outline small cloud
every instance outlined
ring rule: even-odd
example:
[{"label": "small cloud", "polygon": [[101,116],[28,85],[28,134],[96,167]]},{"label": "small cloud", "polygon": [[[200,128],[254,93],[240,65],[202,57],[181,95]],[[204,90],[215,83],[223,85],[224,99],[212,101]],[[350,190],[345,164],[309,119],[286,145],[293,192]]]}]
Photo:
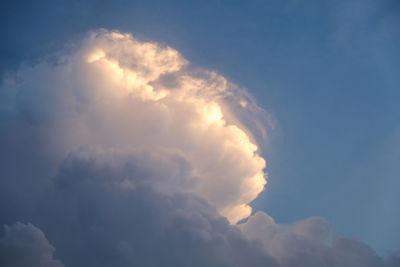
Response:
[{"label": "small cloud", "polygon": [[4,224],[4,236],[0,237],[0,260],[1,266],[7,267],[11,267],[15,266],[22,267],[40,266],[45,267],[62,267],[64,266],[60,261],[53,258],[53,254],[55,249],[48,241],[44,234],[40,229],[29,223],[25,224],[18,222],[10,226]]}]

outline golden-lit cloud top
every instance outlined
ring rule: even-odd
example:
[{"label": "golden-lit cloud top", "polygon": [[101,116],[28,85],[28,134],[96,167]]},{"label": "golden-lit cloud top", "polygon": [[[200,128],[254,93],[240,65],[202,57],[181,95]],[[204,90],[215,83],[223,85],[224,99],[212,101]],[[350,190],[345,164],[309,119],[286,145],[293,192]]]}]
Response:
[{"label": "golden-lit cloud top", "polygon": [[[154,43],[140,42],[130,35],[113,32],[98,32],[91,35],[78,55],[73,64],[80,64],[83,82],[87,84],[89,93],[98,97],[93,115],[105,118],[99,120],[104,131],[96,132],[92,129],[87,129],[91,135],[103,135],[105,131],[112,131],[110,135],[122,142],[124,147],[144,147],[149,150],[161,148],[168,150],[178,150],[190,164],[192,171],[190,175],[196,178],[195,191],[210,202],[233,223],[250,215],[252,209],[247,205],[263,190],[265,183],[265,175],[263,171],[266,162],[257,153],[257,146],[240,126],[226,122],[225,117],[230,110],[222,108],[227,104],[223,97],[234,93],[226,79],[212,72],[202,71],[200,76],[186,70],[187,61],[174,49]],[[239,104],[245,108],[245,100],[238,99]],[[108,116],[112,118],[104,119]]]}]

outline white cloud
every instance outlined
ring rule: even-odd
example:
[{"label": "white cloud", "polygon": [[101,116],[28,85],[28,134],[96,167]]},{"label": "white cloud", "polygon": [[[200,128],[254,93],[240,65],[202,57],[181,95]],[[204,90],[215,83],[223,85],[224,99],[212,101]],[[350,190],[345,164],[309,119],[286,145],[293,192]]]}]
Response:
[{"label": "white cloud", "polygon": [[50,131],[46,132],[54,142],[51,147],[63,156],[83,146],[101,149],[155,151],[159,154],[179,154],[190,166],[191,172],[186,174],[188,179],[196,178],[196,185],[191,189],[217,207],[219,211],[234,223],[250,215],[252,209],[247,204],[256,198],[263,189],[266,182],[264,173],[265,161],[258,153],[256,143],[250,133],[231,110],[233,104],[242,106],[243,112],[256,108],[254,103],[243,106],[242,92],[223,77],[213,72],[203,71],[190,71],[185,67],[188,63],[175,49],[155,43],[141,42],[130,35],[102,30],[93,33],[85,40],[78,51],[64,58],[62,63],[54,67],[46,63],[42,63],[32,68],[26,68],[19,74],[23,82],[7,89],[17,90],[25,113],[35,120],[48,124]]}]

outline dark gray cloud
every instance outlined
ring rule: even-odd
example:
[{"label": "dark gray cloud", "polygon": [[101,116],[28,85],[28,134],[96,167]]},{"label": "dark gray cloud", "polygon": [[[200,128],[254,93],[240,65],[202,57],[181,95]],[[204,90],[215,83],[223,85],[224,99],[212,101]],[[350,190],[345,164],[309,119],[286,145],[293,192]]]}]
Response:
[{"label": "dark gray cloud", "polygon": [[48,241],[42,231],[30,223],[26,224],[18,222],[10,226],[5,225],[3,235],[0,239],[0,264],[4,267],[26,267],[30,266],[53,267],[63,267],[64,265],[52,257],[55,249]]},{"label": "dark gray cloud", "polygon": [[206,201],[191,194],[174,193],[166,194],[156,190],[142,179],[148,178],[131,171],[135,162],[126,161],[126,168],[117,169],[109,164],[96,162],[96,154],[88,158],[72,155],[61,164],[59,171],[54,180],[55,185],[44,199],[36,219],[57,248],[58,254],[66,266],[276,266],[274,259],[266,254],[259,243],[247,240],[239,230],[222,217]]}]

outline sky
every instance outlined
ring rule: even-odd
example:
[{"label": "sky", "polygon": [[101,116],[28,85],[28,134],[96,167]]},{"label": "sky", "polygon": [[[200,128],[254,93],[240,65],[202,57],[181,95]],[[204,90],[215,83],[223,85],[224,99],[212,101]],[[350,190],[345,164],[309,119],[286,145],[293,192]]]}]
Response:
[{"label": "sky", "polygon": [[[248,266],[292,266],[302,263],[306,266],[398,266],[399,258],[395,253],[400,249],[400,166],[400,109],[398,104],[400,95],[400,2],[393,0],[301,1],[82,1],[2,1],[0,11],[1,136],[0,224],[5,225],[0,240],[0,257],[11,267],[19,254],[22,266],[28,262],[51,266],[160,266]],[[25,242],[43,250],[31,252]],[[316,250],[318,257],[307,254]],[[150,256],[156,252],[160,261]]]}]

